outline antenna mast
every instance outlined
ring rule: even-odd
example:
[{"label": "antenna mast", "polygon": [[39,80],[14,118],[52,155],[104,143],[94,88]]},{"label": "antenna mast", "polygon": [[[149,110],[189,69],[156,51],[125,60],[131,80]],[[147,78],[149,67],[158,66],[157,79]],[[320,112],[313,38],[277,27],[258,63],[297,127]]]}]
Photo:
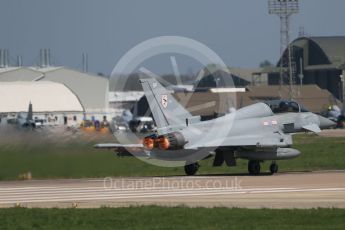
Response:
[{"label": "antenna mast", "polygon": [[[281,56],[280,63],[280,92],[283,86],[288,86],[289,96],[290,100],[294,98],[295,91],[294,86],[296,83],[296,77],[295,64],[292,59],[292,52],[290,42],[290,18],[293,14],[297,14],[299,11],[299,0],[268,0],[268,6],[269,14],[274,14],[279,16],[281,24],[280,33],[281,33],[280,44],[280,58]],[[286,48],[288,53],[285,56],[284,52]]]}]

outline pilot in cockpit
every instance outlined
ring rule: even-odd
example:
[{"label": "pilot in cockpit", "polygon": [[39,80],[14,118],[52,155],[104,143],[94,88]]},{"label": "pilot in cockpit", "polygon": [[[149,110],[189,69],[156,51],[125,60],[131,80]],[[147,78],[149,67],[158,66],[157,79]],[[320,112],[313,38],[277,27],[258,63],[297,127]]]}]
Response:
[{"label": "pilot in cockpit", "polygon": [[279,111],[280,113],[284,113],[289,112],[289,107],[287,102],[283,101],[281,103],[280,101],[279,107]]}]

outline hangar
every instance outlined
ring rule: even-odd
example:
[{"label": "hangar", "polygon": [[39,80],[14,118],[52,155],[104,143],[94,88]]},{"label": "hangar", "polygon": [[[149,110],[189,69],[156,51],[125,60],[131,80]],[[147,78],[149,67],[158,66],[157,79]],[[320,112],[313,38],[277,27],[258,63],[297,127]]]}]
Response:
[{"label": "hangar", "polygon": [[69,88],[76,94],[84,106],[86,111],[98,111],[104,109],[108,107],[108,79],[103,77],[77,71],[68,68],[62,67],[50,67],[46,68],[32,68],[35,70],[40,72],[44,75],[40,80],[57,82],[65,84]]},{"label": "hangar", "polygon": [[[343,96],[344,86],[342,81],[345,75],[345,36],[335,36],[331,37],[301,37],[295,40],[291,43],[294,71],[294,84],[300,84],[301,82],[298,75],[303,73],[303,85],[316,84],[322,89],[326,89],[334,95],[338,99],[343,100]],[[274,68],[276,69],[268,73],[268,85],[280,85],[279,68]],[[278,61],[277,67],[280,67],[280,61]],[[283,55],[287,55],[287,51],[285,51]]]},{"label": "hangar", "polygon": [[38,67],[8,67],[6,68],[0,68],[0,82],[29,81],[49,81],[63,83],[75,93],[78,97],[82,103],[86,110],[95,110],[102,109],[107,107],[108,89],[108,79],[102,77],[84,73],[64,67],[46,67],[42,68]]},{"label": "hangar", "polygon": [[84,109],[77,96],[69,89],[64,85],[60,83],[45,81],[33,82],[18,81],[14,82],[2,82],[0,85],[0,113],[9,118],[14,117],[19,113],[27,113],[30,102],[32,104],[35,117],[46,120],[49,124],[63,124],[70,125],[79,121],[82,119],[84,113]]},{"label": "hangar", "polygon": [[101,120],[111,112],[108,107],[109,83],[107,78],[86,73],[64,67],[45,66],[43,67],[6,67],[0,68],[0,80],[1,84],[8,82],[15,82],[19,81],[32,82],[50,81],[62,84],[75,94],[82,105],[88,119],[94,119]]}]

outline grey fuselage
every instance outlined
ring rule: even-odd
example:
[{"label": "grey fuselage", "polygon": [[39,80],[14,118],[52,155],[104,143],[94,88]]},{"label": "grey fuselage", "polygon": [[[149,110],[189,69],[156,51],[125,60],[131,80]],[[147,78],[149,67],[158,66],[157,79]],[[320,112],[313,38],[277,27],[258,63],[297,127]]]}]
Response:
[{"label": "grey fuselage", "polygon": [[289,149],[292,144],[292,134],[306,131],[305,127],[313,126],[318,127],[321,125],[319,116],[309,112],[274,114],[268,105],[261,103],[257,103],[221,117],[212,120],[192,123],[188,122],[183,126],[177,127],[169,127],[164,132],[179,132],[184,136],[186,143],[182,149],[178,150],[167,150],[162,151],[158,149],[151,151],[150,155],[156,158],[167,160],[172,160],[187,159],[191,162],[201,160],[196,158],[203,158],[220,148],[231,153],[235,153],[235,157],[256,160],[273,160],[288,159],[296,157],[301,153],[297,150]]}]

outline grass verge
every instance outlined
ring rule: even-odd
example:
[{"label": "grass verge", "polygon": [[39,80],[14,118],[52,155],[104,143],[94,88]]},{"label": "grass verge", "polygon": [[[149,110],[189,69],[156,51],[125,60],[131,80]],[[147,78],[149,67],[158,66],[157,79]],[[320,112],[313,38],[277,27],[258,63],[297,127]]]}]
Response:
[{"label": "grass verge", "polygon": [[22,208],[0,209],[0,223],[1,229],[195,229],[199,230],[204,229],[279,229],[345,229],[345,210],[337,209],[286,210],[276,210],[262,209],[254,210],[248,209],[208,208],[188,208],[182,207],[168,208],[164,207],[148,206],[149,207],[112,208],[90,209],[28,209]]},{"label": "grass verge", "polygon": [[[184,175],[183,168],[165,168],[151,165],[133,157],[117,157],[112,151],[104,150],[97,150],[92,147],[94,143],[90,142],[85,143],[79,142],[70,142],[65,145],[50,144],[28,145],[22,144],[0,145],[0,180],[9,180],[18,179],[20,174],[27,172],[31,172],[33,179],[54,178],[72,178],[95,177],[118,176],[155,176]],[[319,137],[315,135],[296,135],[294,148],[301,150],[302,155],[296,159],[279,162],[279,171],[301,171],[324,170],[345,169],[345,138],[329,138]],[[224,166],[216,168],[212,167],[212,159],[200,161],[201,167],[198,174],[218,174],[247,173],[247,160],[238,160],[238,166],[231,168]],[[262,171],[268,171],[270,162],[265,162],[262,166]]]}]

